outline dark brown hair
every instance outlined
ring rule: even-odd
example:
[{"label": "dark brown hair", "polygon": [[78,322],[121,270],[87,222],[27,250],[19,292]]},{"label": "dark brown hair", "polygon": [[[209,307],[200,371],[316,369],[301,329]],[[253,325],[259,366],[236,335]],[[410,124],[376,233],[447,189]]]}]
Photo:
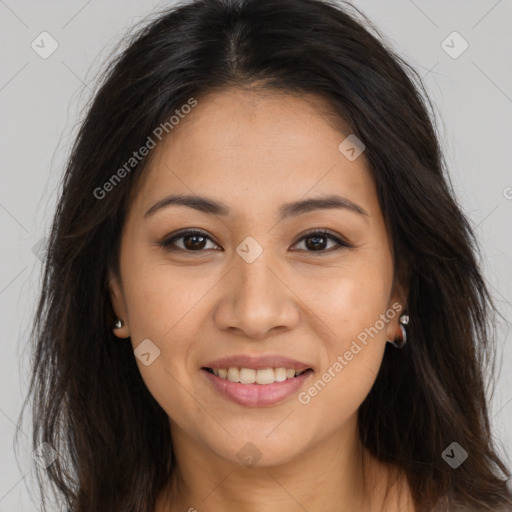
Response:
[{"label": "dark brown hair", "polygon": [[[398,467],[407,477],[418,510],[510,510],[512,499],[506,480],[511,476],[493,444],[487,406],[486,379],[494,367],[492,320],[496,313],[477,262],[478,249],[470,225],[456,204],[437,137],[434,111],[417,73],[395,53],[369,21],[350,4],[315,0],[198,0],[181,3],[159,14],[127,39],[125,48],[108,65],[72,148],[49,238],[40,299],[32,331],[33,355],[30,396],[32,404],[34,448],[47,441],[60,455],[39,479],[45,509],[45,476],[65,509],[71,512],[153,511],[157,495],[168,484],[175,465],[167,415],[148,391],[137,368],[131,344],[120,342],[111,331],[114,318],[107,288],[108,270],[118,271],[119,242],[130,195],[149,161],[144,158],[100,199],[97,193],[156,129],[192,97],[198,100],[213,91],[236,87],[300,94],[315,94],[327,100],[335,117],[345,121],[364,145],[395,252],[395,273],[407,291],[408,339],[407,347],[397,351],[388,345],[376,382],[359,410],[360,439],[376,458]],[[452,442],[458,442],[470,456],[454,470],[442,458],[442,453]]]}]

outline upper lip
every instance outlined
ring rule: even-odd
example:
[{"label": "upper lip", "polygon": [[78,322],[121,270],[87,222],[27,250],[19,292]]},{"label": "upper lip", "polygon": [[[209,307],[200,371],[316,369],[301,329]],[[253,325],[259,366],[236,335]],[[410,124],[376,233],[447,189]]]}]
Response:
[{"label": "upper lip", "polygon": [[234,355],[217,359],[206,364],[203,367],[214,369],[227,369],[231,367],[256,369],[279,368],[293,369],[297,371],[303,371],[310,368],[312,369],[312,366],[297,360],[285,356],[275,355],[265,355],[261,356],[245,355]]}]

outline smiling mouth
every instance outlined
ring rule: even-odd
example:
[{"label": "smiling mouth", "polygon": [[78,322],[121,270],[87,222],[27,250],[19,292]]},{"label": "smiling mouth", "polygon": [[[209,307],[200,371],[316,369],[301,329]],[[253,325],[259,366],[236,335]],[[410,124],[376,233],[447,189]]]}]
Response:
[{"label": "smiling mouth", "polygon": [[220,378],[231,382],[245,384],[256,384],[265,385],[277,383],[292,379],[309,372],[314,371],[310,368],[300,371],[294,369],[278,368],[267,368],[263,369],[241,368],[234,367],[226,368],[217,368],[215,369],[204,367],[202,369]]}]

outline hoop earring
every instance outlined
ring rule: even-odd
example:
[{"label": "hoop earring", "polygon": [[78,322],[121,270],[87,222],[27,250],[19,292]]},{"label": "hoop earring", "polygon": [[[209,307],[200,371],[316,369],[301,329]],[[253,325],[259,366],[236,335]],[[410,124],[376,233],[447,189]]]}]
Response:
[{"label": "hoop earring", "polygon": [[400,340],[393,340],[389,342],[395,347],[395,348],[400,349],[404,347],[407,342],[407,335],[405,327],[409,322],[409,316],[404,314],[405,315],[401,315],[399,319],[400,327],[402,335]]}]

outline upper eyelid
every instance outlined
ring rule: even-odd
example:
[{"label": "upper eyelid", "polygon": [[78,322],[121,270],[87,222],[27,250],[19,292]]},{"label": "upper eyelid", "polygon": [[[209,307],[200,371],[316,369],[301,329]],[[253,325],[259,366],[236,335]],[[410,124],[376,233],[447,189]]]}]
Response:
[{"label": "upper eyelid", "polygon": [[167,236],[163,238],[161,243],[170,245],[173,242],[187,236],[198,234],[207,238],[217,245],[219,245],[208,233],[203,231],[199,229],[188,229],[190,230],[185,230],[177,233],[170,236]]}]

